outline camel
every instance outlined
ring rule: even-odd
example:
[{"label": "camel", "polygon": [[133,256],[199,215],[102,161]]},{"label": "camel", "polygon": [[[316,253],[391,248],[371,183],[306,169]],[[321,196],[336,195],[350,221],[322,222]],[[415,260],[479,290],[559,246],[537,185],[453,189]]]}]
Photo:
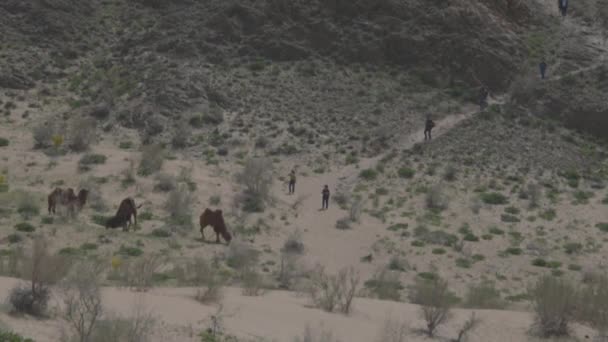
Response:
[{"label": "camel", "polygon": [[202,237],[203,241],[205,241],[204,230],[208,225],[211,226],[216,234],[216,243],[220,243],[220,234],[228,245],[233,237],[227,230],[223,216],[222,210],[216,210],[214,211],[207,208],[203,212],[200,217],[200,230]]},{"label": "camel", "polygon": [[131,220],[131,216],[135,217],[134,218],[134,224],[137,225],[137,209],[141,207],[143,203],[136,207],[135,202],[132,198],[129,197],[122,200],[117,211],[115,215],[107,220],[105,225],[106,229],[112,228],[116,228],[122,226],[124,231],[128,231],[130,226],[132,225]]},{"label": "camel", "polygon": [[71,216],[74,216],[75,213],[80,211],[86,203],[89,191],[85,189],[81,189],[76,196],[72,188],[63,189],[61,188],[56,188],[47,196],[48,207],[48,211],[49,215],[56,213],[56,208],[58,204],[66,207]]}]

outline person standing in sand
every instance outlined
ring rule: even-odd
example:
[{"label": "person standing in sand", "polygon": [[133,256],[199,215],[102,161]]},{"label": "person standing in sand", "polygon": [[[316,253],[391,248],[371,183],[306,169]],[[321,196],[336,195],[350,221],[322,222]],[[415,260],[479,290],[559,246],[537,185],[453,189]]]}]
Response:
[{"label": "person standing in sand", "polygon": [[325,185],[322,191],[322,210],[327,210],[328,208],[329,199],[330,195],[330,191],[328,187],[328,185]]},{"label": "person standing in sand", "polygon": [[295,169],[292,169],[289,175],[289,180],[288,184],[289,190],[289,194],[291,194],[295,193],[296,175]]}]

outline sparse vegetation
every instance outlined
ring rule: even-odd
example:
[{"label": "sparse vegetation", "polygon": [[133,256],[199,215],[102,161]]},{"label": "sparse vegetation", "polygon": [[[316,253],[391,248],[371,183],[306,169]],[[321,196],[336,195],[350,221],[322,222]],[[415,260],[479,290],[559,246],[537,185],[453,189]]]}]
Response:
[{"label": "sparse vegetation", "polygon": [[482,201],[487,204],[494,205],[504,205],[508,204],[508,198],[504,195],[500,193],[494,192],[490,192],[492,193],[482,193],[481,196]]},{"label": "sparse vegetation", "polygon": [[352,268],[344,269],[340,271],[337,275],[328,275],[322,266],[318,266],[311,275],[308,292],[314,305],[328,312],[333,312],[336,310],[344,314],[349,314],[352,308],[353,300],[358,290],[360,278],[356,271]]},{"label": "sparse vegetation", "polygon": [[433,337],[438,327],[444,324],[450,317],[450,311],[452,304],[452,296],[448,290],[448,282],[439,278],[429,280],[423,279],[417,279],[413,288],[411,296],[414,300],[414,303],[421,304],[421,315],[426,323],[426,332],[429,337]]},{"label": "sparse vegetation", "polygon": [[244,191],[238,199],[243,210],[250,212],[259,212],[264,211],[266,205],[270,200],[270,187],[272,183],[272,164],[270,160],[260,158],[262,159],[250,159],[246,161],[242,171],[237,176],[237,182],[244,187]]},{"label": "sparse vegetation", "polygon": [[530,291],[534,305],[535,319],[534,327],[540,336],[547,338],[552,337],[558,337],[568,335],[569,331],[569,324],[573,321],[575,310],[576,292],[573,286],[566,281],[550,276],[545,276],[540,279]]},{"label": "sparse vegetation", "polygon": [[142,148],[142,153],[140,163],[138,169],[138,174],[142,176],[148,176],[152,174],[161,170],[165,158],[164,151],[161,145],[157,144],[152,144],[154,145],[149,145]]}]

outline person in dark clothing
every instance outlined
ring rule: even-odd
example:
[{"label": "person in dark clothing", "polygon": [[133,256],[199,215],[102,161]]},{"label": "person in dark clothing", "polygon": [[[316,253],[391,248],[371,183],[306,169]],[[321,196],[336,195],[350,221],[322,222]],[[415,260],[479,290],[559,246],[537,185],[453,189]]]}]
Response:
[{"label": "person in dark clothing", "polygon": [[487,105],[487,100],[489,93],[488,89],[484,86],[483,85],[480,89],[479,100],[480,109],[482,112]]},{"label": "person in dark clothing", "polygon": [[292,170],[289,175],[289,184],[288,182],[289,188],[289,194],[291,194],[295,193],[296,174],[295,170]]},{"label": "person in dark clothing", "polygon": [[425,124],[425,131],[424,129],[425,140],[431,140],[432,136],[431,137],[431,132],[435,124],[433,121],[430,117],[427,117]]},{"label": "person in dark clothing", "polygon": [[544,59],[543,59],[539,65],[540,72],[541,76],[541,79],[545,79],[545,75],[547,67],[547,65]]},{"label": "person in dark clothing", "polygon": [[564,18],[567,14],[568,4],[568,0],[558,0],[558,6],[561,14]]},{"label": "person in dark clothing", "polygon": [[330,191],[328,187],[328,185],[325,185],[322,191],[322,209],[328,209],[329,198],[330,196]]}]

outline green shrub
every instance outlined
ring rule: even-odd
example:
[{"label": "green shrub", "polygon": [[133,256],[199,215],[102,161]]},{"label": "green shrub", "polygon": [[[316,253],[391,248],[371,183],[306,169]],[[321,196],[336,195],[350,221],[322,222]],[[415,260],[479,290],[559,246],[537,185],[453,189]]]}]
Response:
[{"label": "green shrub", "polygon": [[96,224],[101,226],[105,226],[106,222],[113,216],[95,215],[92,215],[91,218],[92,222]]},{"label": "green shrub", "polygon": [[435,280],[439,279],[439,278],[438,274],[430,272],[421,272],[416,275],[419,277],[426,280]]},{"label": "green shrub", "polygon": [[407,224],[401,223],[397,223],[399,224],[395,224],[388,227],[387,230],[392,231],[407,230],[409,225]]},{"label": "green shrub", "polygon": [[571,242],[570,243],[566,243],[564,246],[564,249],[567,254],[577,254],[581,252],[583,248],[583,246],[581,243]]},{"label": "green shrub", "polygon": [[505,304],[501,297],[500,292],[492,282],[484,282],[474,285],[470,285],[466,294],[464,303],[465,307],[480,309],[504,309]]},{"label": "green shrub", "polygon": [[477,242],[479,241],[479,237],[478,237],[472,233],[467,233],[463,238],[463,240],[473,242]]},{"label": "green shrub", "polygon": [[151,236],[159,238],[167,238],[171,236],[171,232],[165,229],[158,228],[156,229],[155,229],[151,232]]},{"label": "green shrub", "polygon": [[26,338],[13,332],[5,331],[2,329],[0,329],[0,341],[3,342],[34,342],[34,340],[29,338]]},{"label": "green shrub", "polygon": [[496,227],[490,227],[489,230],[490,233],[496,235],[504,235],[504,231]]},{"label": "green shrub", "polygon": [[18,231],[23,232],[33,232],[37,229],[34,226],[26,222],[22,222],[15,225],[15,229]]},{"label": "green shrub", "polygon": [[5,138],[1,137],[0,138],[0,147],[5,147],[9,145],[9,140]]},{"label": "green shrub", "polygon": [[517,217],[513,215],[507,214],[502,214],[501,217],[501,221],[508,223],[515,223],[520,222],[520,219]]},{"label": "green shrub", "polygon": [[137,247],[129,247],[122,245],[124,246],[121,246],[117,253],[117,254],[127,256],[133,257],[137,257],[143,255],[143,250]]},{"label": "green shrub", "polygon": [[148,176],[152,174],[161,170],[165,158],[164,151],[162,146],[158,144],[146,146],[142,149],[142,155],[138,169],[138,174],[142,176]]},{"label": "green shrub", "polygon": [[512,255],[521,255],[523,252],[521,248],[514,247],[510,247],[506,249],[505,252]]},{"label": "green shrub", "polygon": [[98,248],[97,244],[93,243],[83,243],[80,247],[80,249],[85,251],[96,250]]},{"label": "green shrub", "polygon": [[411,245],[415,247],[424,247],[425,245],[426,244],[422,241],[418,240],[415,240],[411,242]]},{"label": "green shrub", "polygon": [[371,291],[378,299],[385,300],[391,300],[398,301],[402,298],[400,293],[404,288],[399,279],[398,275],[392,272],[383,270],[374,274],[373,279],[367,280],[364,284],[365,288]]},{"label": "green shrub", "polygon": [[138,215],[139,220],[142,221],[152,220],[153,218],[153,214],[151,212],[147,211],[145,211]]},{"label": "green shrub", "polygon": [[494,192],[490,193],[482,193],[481,195],[481,199],[484,203],[492,205],[503,205],[508,204],[508,198],[504,195],[500,193]]},{"label": "green shrub", "polygon": [[550,276],[545,276],[539,280],[535,286],[531,289],[530,293],[534,306],[535,318],[534,327],[543,338],[566,336],[569,331],[569,324],[574,318],[576,306],[576,290],[570,283]]},{"label": "green shrub", "polygon": [[446,253],[445,249],[441,248],[436,248],[432,250],[432,254],[438,255],[442,255]]},{"label": "green shrub", "polygon": [[71,247],[64,247],[58,251],[58,254],[64,256],[75,256],[82,255],[84,251],[80,249],[78,249]]},{"label": "green shrub", "polygon": [[469,269],[467,268],[471,268],[472,264],[472,263],[469,259],[465,258],[457,258],[455,261],[457,267]]},{"label": "green shrub", "polygon": [[403,167],[399,169],[398,172],[399,177],[407,179],[409,179],[413,178],[415,174],[415,170],[411,168],[407,167]]},{"label": "green shrub", "polygon": [[573,170],[571,170],[564,172],[560,173],[561,176],[567,180],[568,185],[574,188],[578,187],[579,183],[581,177],[577,171]]},{"label": "green shrub", "polygon": [[557,214],[555,210],[553,209],[547,209],[539,214],[539,217],[545,220],[550,221],[551,221],[556,218]]},{"label": "green shrub", "polygon": [[603,232],[607,232],[608,234],[608,223],[601,222],[603,223],[597,223],[595,226],[600,230]]},{"label": "green shrub", "polygon": [[41,218],[41,224],[49,225],[54,223],[54,218],[50,216],[46,216]]},{"label": "green shrub", "polygon": [[9,234],[7,237],[8,242],[11,244],[13,244],[21,242],[23,239],[21,236],[21,235],[15,233],[13,234]]},{"label": "green shrub", "polygon": [[505,209],[505,213],[512,215],[518,215],[520,213],[520,209],[519,209],[515,207],[511,206],[506,208]]},{"label": "green shrub", "polygon": [[376,179],[378,174],[376,170],[372,169],[365,169],[367,170],[362,170],[359,175],[361,179],[362,177],[364,180],[371,181]]},{"label": "green shrub", "polygon": [[97,154],[86,154],[79,159],[79,164],[82,165],[103,164],[106,162],[107,158],[105,155]]},{"label": "green shrub", "polygon": [[129,149],[133,147],[133,143],[130,141],[123,141],[119,143],[119,148],[122,149]]}]

